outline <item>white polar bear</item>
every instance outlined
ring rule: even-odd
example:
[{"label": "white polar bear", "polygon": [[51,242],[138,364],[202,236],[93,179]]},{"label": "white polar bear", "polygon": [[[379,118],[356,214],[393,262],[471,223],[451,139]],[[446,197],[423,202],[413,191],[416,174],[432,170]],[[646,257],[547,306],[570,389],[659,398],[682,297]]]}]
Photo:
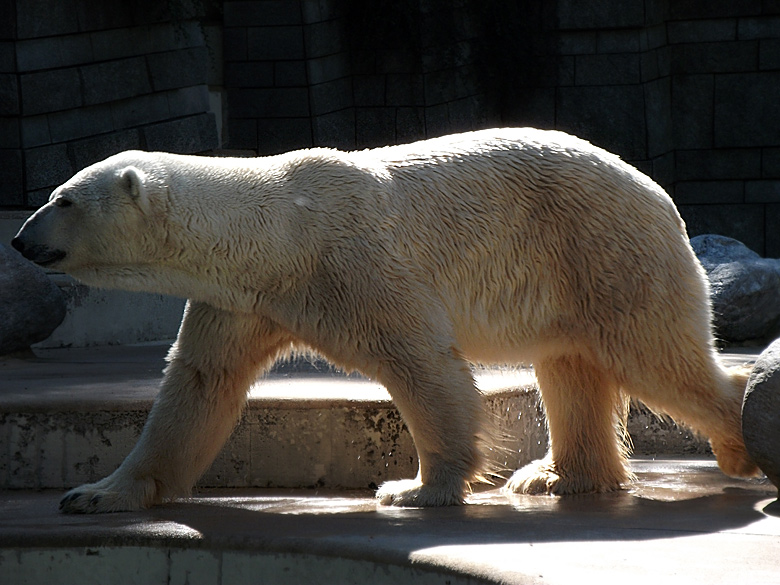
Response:
[{"label": "white polar bear", "polygon": [[386,386],[416,441],[420,465],[417,479],[385,483],[377,492],[381,503],[411,506],[462,504],[470,484],[483,472],[482,443],[488,434],[481,402],[467,363],[534,363],[548,419],[551,444],[548,456],[515,472],[506,487],[513,492],[566,494],[617,489],[630,478],[620,427],[628,394],[709,436],[723,471],[740,477],[758,472],[742,444],[740,411],[747,375],[725,370],[714,351],[707,280],[690,247],[683,223],[668,195],[650,179],[605,151],[561,132],[499,128],[361,152],[315,149],[253,159],[228,159],[139,152],[124,152],[83,170],[52,193],[50,201],[30,218],[12,242],[29,260],[67,272],[88,285],[165,293],[190,299],[159,393],[138,444],[118,469],[104,480],[71,490],[60,505],[67,513],[133,510],[187,493],[213,460],[239,418],[249,385],[281,356],[306,346],[345,368],[358,370]]}]

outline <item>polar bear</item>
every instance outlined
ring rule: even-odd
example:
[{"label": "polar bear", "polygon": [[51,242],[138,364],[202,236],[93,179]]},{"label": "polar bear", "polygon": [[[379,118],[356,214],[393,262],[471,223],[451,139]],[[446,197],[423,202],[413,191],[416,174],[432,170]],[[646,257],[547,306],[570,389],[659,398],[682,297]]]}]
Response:
[{"label": "polar bear", "polygon": [[618,489],[630,479],[620,425],[629,395],[707,435],[724,473],[748,477],[758,471],[742,443],[740,409],[748,374],[725,369],[714,350],[707,279],[689,244],[684,224],[670,198],[656,183],[610,153],[562,132],[527,129],[492,129],[360,152],[314,149],[249,160],[125,151],[83,170],[53,192],[48,203],[31,216],[11,243],[30,260],[68,273],[88,285],[171,294],[189,299],[178,337],[170,351],[161,389],[136,447],[116,471],[101,481],[71,490],[60,503],[65,512],[133,510],[187,493],[213,460],[238,420],[249,386],[280,357],[304,347],[385,384],[411,433],[420,458],[417,479],[387,482],[376,492],[380,503],[404,506],[437,506],[463,503],[471,483],[484,472],[483,445],[490,432],[468,363],[534,363],[549,426],[550,446],[548,456],[515,472],[505,486],[510,492],[567,494]]}]

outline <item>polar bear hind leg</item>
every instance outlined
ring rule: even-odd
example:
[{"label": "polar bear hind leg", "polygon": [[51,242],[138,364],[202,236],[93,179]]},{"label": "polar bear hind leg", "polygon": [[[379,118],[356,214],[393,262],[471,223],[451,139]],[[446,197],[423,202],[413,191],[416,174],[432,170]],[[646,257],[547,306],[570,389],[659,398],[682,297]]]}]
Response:
[{"label": "polar bear hind leg", "polygon": [[550,448],[546,458],[532,462],[514,473],[505,486],[505,491],[528,494],[542,494],[547,493],[560,495],[589,492],[604,492],[616,490],[632,478],[627,466],[627,450],[624,431],[626,399],[610,375],[581,355],[566,355],[545,359],[534,365],[547,418],[550,437]]}]

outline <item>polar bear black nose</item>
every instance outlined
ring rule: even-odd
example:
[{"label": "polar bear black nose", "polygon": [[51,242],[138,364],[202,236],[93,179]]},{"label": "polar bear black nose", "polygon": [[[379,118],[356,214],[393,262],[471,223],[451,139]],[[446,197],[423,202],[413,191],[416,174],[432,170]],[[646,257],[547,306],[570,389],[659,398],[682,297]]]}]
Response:
[{"label": "polar bear black nose", "polygon": [[14,248],[21,253],[23,253],[25,248],[25,246],[22,240],[18,237],[14,237],[11,241],[11,244],[13,248]]}]

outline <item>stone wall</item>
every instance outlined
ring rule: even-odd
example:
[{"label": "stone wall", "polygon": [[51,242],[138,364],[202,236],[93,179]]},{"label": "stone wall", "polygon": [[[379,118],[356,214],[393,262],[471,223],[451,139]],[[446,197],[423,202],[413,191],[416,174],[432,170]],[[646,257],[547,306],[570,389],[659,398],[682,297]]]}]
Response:
[{"label": "stone wall", "polygon": [[773,227],[780,218],[780,86],[780,6],[759,0],[710,2],[701,0],[599,0],[586,9],[575,0],[558,0],[558,76],[552,120],[555,126],[584,136],[616,152],[650,174],[674,196],[691,234],[716,233],[735,237],[760,253],[780,257],[780,237]]},{"label": "stone wall", "polygon": [[[774,227],[780,213],[780,5],[764,0],[544,0],[491,3],[468,0],[185,0],[127,2],[122,0],[0,0],[0,178],[3,182],[0,207],[33,208],[43,201],[52,187],[83,166],[119,150],[134,147],[198,153],[218,146],[264,154],[317,145],[363,148],[495,125],[527,125],[571,131],[615,152],[656,179],[673,195],[693,235],[710,232],[738,238],[759,253],[780,257],[780,236]],[[219,98],[209,103],[208,88],[225,85],[224,116]],[[219,26],[202,27],[204,10]]]},{"label": "stone wall", "polygon": [[186,3],[109,0],[0,0],[0,182],[3,186],[0,201],[3,207],[37,207],[47,199],[51,189],[85,166],[124,149],[138,148],[188,153],[205,151],[218,146],[216,119],[210,109],[207,82],[209,56],[198,12]]}]

